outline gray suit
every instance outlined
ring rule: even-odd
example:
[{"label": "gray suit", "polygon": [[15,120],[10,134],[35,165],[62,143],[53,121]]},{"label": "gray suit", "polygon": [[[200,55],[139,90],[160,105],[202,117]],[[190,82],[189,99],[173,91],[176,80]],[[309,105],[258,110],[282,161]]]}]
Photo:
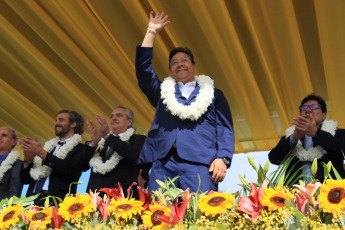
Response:
[{"label": "gray suit", "polygon": [[21,195],[23,184],[21,180],[21,175],[20,175],[23,162],[21,160],[17,160],[13,165],[11,169],[6,172],[1,182],[0,183],[0,200],[14,196],[20,197]]}]

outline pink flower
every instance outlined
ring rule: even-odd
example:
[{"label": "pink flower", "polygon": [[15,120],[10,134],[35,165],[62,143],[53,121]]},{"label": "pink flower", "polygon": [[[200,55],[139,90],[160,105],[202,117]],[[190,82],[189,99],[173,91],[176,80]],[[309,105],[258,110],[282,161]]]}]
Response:
[{"label": "pink flower", "polygon": [[[302,197],[297,194],[295,194],[295,202],[299,211],[305,215],[306,214],[305,211],[306,205],[308,202],[308,198],[306,197]],[[311,216],[312,211],[309,207],[309,215]]]},{"label": "pink flower", "polygon": [[305,186],[297,185],[295,185],[293,186],[299,188],[299,193],[302,197],[306,197],[308,199],[309,203],[310,204],[314,206],[315,205],[316,193],[317,189],[319,188],[321,184],[320,182],[316,182],[315,184],[311,183],[310,183]]}]

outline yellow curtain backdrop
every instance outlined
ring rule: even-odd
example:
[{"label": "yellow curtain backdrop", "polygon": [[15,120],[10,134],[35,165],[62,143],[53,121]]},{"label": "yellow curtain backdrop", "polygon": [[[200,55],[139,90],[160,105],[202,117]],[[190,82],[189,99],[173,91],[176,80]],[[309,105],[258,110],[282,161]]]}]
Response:
[{"label": "yellow curtain backdrop", "polygon": [[[169,15],[171,23],[165,30],[159,33],[154,49],[153,65],[161,80],[168,75],[168,54],[171,49],[178,46],[188,47],[193,51],[196,61],[197,73],[211,76],[215,81],[215,86],[223,91],[230,105],[233,117],[236,141],[236,152],[268,150],[274,147],[292,121],[292,117],[297,116],[300,100],[309,93],[315,92],[328,100],[328,119],[338,120],[338,127],[345,127],[345,108],[341,92],[345,84],[345,33],[344,29],[345,1],[341,0],[211,0],[23,0],[0,0],[0,126],[9,126],[15,128],[21,136],[37,136],[43,141],[54,136],[54,120],[59,109],[72,109],[78,111],[87,119],[95,120],[96,114],[109,115],[113,106],[119,104],[132,108],[136,117],[135,127],[139,133],[147,134],[155,111],[137,85],[134,65],[136,45],[141,43],[146,30],[150,11],[163,11]],[[87,131],[83,137],[85,141],[90,138]]]}]

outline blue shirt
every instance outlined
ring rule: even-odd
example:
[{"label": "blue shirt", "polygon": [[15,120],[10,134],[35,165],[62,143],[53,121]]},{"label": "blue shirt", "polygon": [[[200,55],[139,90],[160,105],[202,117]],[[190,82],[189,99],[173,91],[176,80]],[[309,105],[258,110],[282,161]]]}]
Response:
[{"label": "blue shirt", "polygon": [[4,153],[6,154],[1,154],[0,157],[0,163],[10,154],[8,153]]}]

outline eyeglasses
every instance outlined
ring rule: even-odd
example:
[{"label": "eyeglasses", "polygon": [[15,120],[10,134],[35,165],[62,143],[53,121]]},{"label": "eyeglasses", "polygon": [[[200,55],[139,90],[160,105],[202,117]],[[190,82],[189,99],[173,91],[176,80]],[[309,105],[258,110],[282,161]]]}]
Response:
[{"label": "eyeglasses", "polygon": [[182,57],[184,58],[172,60],[170,64],[170,66],[174,66],[178,64],[179,62],[186,63],[190,61],[189,58],[185,57]]},{"label": "eyeglasses", "polygon": [[304,111],[308,109],[308,106],[311,110],[315,110],[320,108],[320,105],[318,104],[314,104],[310,105],[303,105],[299,107],[300,111]]}]

